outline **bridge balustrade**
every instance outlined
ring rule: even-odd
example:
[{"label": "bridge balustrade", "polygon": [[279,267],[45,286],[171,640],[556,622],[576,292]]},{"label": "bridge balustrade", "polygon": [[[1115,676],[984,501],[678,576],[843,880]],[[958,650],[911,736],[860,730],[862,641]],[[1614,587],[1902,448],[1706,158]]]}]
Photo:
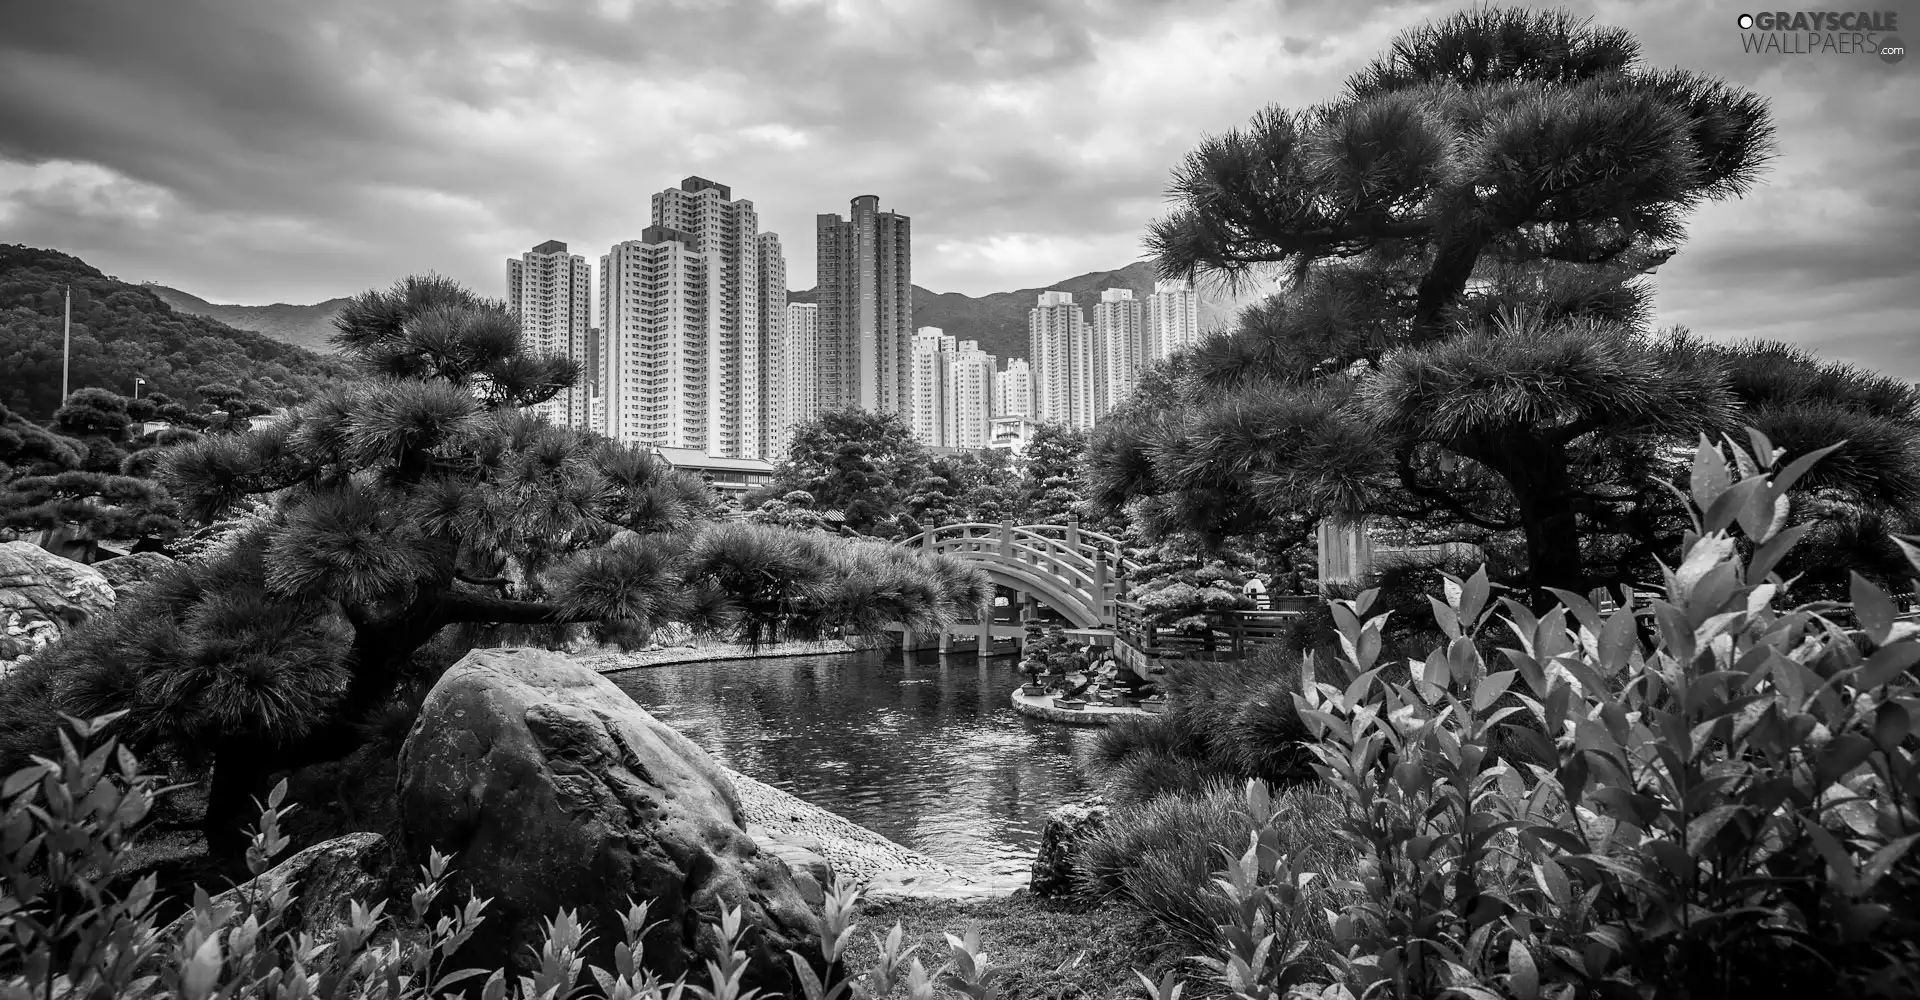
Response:
[{"label": "bridge balustrade", "polygon": [[1119,602],[1116,609],[1115,633],[1148,655],[1157,657],[1216,660],[1239,659],[1285,641],[1293,620],[1305,609],[1267,610],[1237,610],[1208,612],[1201,616],[1209,622],[1209,633],[1198,635],[1156,624],[1156,615],[1138,604]]}]

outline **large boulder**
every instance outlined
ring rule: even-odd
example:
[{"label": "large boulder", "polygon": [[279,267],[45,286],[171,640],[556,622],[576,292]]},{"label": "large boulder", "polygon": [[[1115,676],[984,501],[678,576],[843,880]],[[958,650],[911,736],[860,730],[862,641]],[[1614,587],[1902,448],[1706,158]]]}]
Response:
[{"label": "large boulder", "polygon": [[458,890],[494,900],[479,932],[450,968],[509,960],[515,973],[526,971],[544,922],[562,908],[576,909],[596,939],[587,959],[608,968],[629,900],[650,901],[649,919],[663,921],[644,939],[647,966],[669,979],[693,970],[696,981],[721,944],[717,924],[722,908],[742,908],[749,931],[747,986],[794,995],[787,950],[818,955],[815,921],[785,863],[758,848],[744,828],[739,802],[722,769],[699,747],[640,708],[610,681],[561,654],[531,649],[484,649],[471,652],[442,676],[427,697],[400,757],[399,821],[406,852],[419,863],[434,849],[451,856]]},{"label": "large boulder", "polygon": [[1082,803],[1062,806],[1050,812],[1042,831],[1040,844],[1032,869],[1030,888],[1035,895],[1048,896],[1071,894],[1077,890],[1078,855],[1087,838],[1103,829],[1108,819],[1108,806],[1098,798]]},{"label": "large boulder", "polygon": [[27,541],[0,542],[0,676],[62,635],[115,606],[117,595],[106,578],[90,567],[52,553]]},{"label": "large boulder", "polygon": [[[245,899],[270,899],[285,891],[292,900],[277,931],[312,934],[320,941],[331,940],[334,930],[349,918],[351,904],[356,901],[372,907],[388,895],[391,860],[386,840],[376,833],[358,832],[317,844],[297,853],[253,879],[211,898],[215,909],[238,904]],[[161,933],[166,940],[179,941],[193,924],[196,914],[190,910],[170,923]]]},{"label": "large boulder", "polygon": [[133,589],[163,574],[175,565],[175,560],[164,554],[156,552],[139,552],[103,560],[91,566],[107,580],[120,600],[124,601]]}]

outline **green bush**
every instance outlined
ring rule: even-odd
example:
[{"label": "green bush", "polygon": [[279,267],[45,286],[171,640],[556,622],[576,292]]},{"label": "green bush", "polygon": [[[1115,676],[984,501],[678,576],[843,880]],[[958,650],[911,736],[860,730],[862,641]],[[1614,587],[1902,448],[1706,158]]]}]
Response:
[{"label": "green bush", "polygon": [[[484,920],[488,902],[472,898],[457,907],[439,899],[449,873],[446,857],[433,856],[399,914],[387,913],[388,901],[353,900],[346,920],[331,928],[290,928],[295,894],[284,888],[269,896],[241,891],[212,898],[200,890],[184,926],[159,927],[155,878],[148,876],[122,892],[110,888],[109,875],[127,859],[144,820],[161,793],[128,750],[100,736],[114,716],[87,721],[72,719],[60,738],[61,754],[13,773],[0,791],[0,1000],[225,1000],[242,997],[276,1000],[424,1000],[454,996],[454,988],[484,1000],[600,998],[607,1000],[752,1000],[740,985],[748,957],[740,946],[746,931],[737,909],[718,915],[726,950],[707,961],[708,987],[662,980],[645,970],[640,940],[649,926],[647,902],[636,902],[622,918],[623,937],[611,970],[584,966],[587,933],[574,913],[563,911],[551,919],[532,974],[509,983],[502,970],[447,969],[446,962]],[[806,1000],[878,1000],[903,985],[911,1000],[932,1000],[934,978],[904,944],[902,928],[874,938],[877,957],[865,975],[852,975],[841,960],[854,933],[857,892],[836,877],[820,918],[821,956],[789,955]],[[987,961],[976,934],[947,935],[949,955],[937,981],[969,998],[992,998],[1005,971]],[[283,781],[268,799],[246,855],[249,870],[260,875],[289,844],[280,827],[288,812]]]},{"label": "green bush", "polygon": [[[1570,592],[1543,615],[1509,599],[1493,604],[1485,574],[1450,579],[1433,617],[1449,638],[1402,682],[1382,679],[1380,618],[1365,619],[1373,594],[1335,604],[1344,653],[1297,702],[1316,736],[1317,770],[1344,802],[1339,831],[1363,852],[1362,877],[1336,881],[1331,982],[1314,984],[1296,914],[1308,879],[1263,786],[1249,790],[1250,811],[1267,817],[1220,884],[1232,903],[1221,929],[1220,976],[1236,997],[1547,997],[1920,996],[1920,869],[1910,849],[1920,838],[1920,772],[1915,766],[1920,629],[1897,620],[1894,600],[1855,573],[1849,602],[1781,606],[1793,585],[1773,571],[1808,529],[1790,525],[1786,490],[1831,448],[1775,468],[1781,453],[1759,432],[1749,432],[1752,449],[1700,441],[1689,478],[1694,521],[1677,563],[1646,601],[1607,614]],[[1518,640],[1491,665],[1473,643],[1498,621]],[[1543,765],[1499,763],[1495,738],[1525,742]],[[1920,549],[1899,543],[1918,573]],[[1851,614],[1857,633],[1835,621]]]},{"label": "green bush", "polygon": [[1119,802],[1145,801],[1165,791],[1196,792],[1209,785],[1255,778],[1280,784],[1312,779],[1311,758],[1304,746],[1310,735],[1294,707],[1293,696],[1301,686],[1300,659],[1282,650],[1271,650],[1243,661],[1189,662],[1170,668],[1160,683],[1168,698],[1164,713],[1156,717],[1108,727],[1097,737],[1094,761],[1109,797]]},{"label": "green bush", "polygon": [[[1167,928],[1193,942],[1211,941],[1222,921],[1225,899],[1213,886],[1213,879],[1227,866],[1228,852],[1218,845],[1244,843],[1256,829],[1255,822],[1232,787],[1219,783],[1201,792],[1163,795],[1112,815],[1107,826],[1081,847],[1081,874],[1086,890],[1102,896],[1118,896],[1146,911]],[[1339,817],[1338,802],[1322,791],[1301,785],[1278,794],[1279,810],[1271,819],[1275,835],[1295,857],[1315,863],[1324,870],[1350,872],[1359,852],[1334,834]],[[1304,911],[1285,917],[1298,922],[1302,933],[1326,938],[1326,921]]]}]

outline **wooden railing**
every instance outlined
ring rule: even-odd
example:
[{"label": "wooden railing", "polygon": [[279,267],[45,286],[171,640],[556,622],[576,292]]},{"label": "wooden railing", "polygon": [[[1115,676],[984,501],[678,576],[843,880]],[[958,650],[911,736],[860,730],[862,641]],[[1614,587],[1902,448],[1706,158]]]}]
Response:
[{"label": "wooden railing", "polygon": [[1207,634],[1195,634],[1157,624],[1155,614],[1134,603],[1116,602],[1116,634],[1150,656],[1210,660],[1238,659],[1285,640],[1294,619],[1319,599],[1310,597],[1289,598],[1287,604],[1276,610],[1210,612],[1202,616],[1212,625]]}]

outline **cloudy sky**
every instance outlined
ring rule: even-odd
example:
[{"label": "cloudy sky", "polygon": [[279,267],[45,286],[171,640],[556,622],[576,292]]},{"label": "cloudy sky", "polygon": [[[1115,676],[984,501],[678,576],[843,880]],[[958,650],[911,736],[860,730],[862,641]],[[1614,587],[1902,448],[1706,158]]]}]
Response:
[{"label": "cloudy sky", "polygon": [[[1160,210],[1168,172],[1201,135],[1234,127],[1263,105],[1322,101],[1399,30],[1463,5],[1366,0],[0,0],[0,240],[61,248],[129,281],[156,280],[221,303],[313,302],[433,269],[502,295],[504,258],[552,237],[593,258],[647,225],[648,194],[696,173],[728,184],[759,207],[763,227],[786,236],[792,288],[813,285],[812,218],[867,192],[914,218],[916,284],[970,295],[1040,285],[1139,259],[1142,226]],[[1718,72],[1771,98],[1782,138],[1779,157],[1758,193],[1699,211],[1686,250],[1660,271],[1660,318],[1718,339],[1775,337],[1920,380],[1920,57],[1890,66],[1871,56],[1744,54],[1735,22],[1745,4],[1607,0],[1571,6],[1642,38],[1649,64]],[[1906,36],[1920,41],[1920,4],[1903,0],[1894,9]]]}]

